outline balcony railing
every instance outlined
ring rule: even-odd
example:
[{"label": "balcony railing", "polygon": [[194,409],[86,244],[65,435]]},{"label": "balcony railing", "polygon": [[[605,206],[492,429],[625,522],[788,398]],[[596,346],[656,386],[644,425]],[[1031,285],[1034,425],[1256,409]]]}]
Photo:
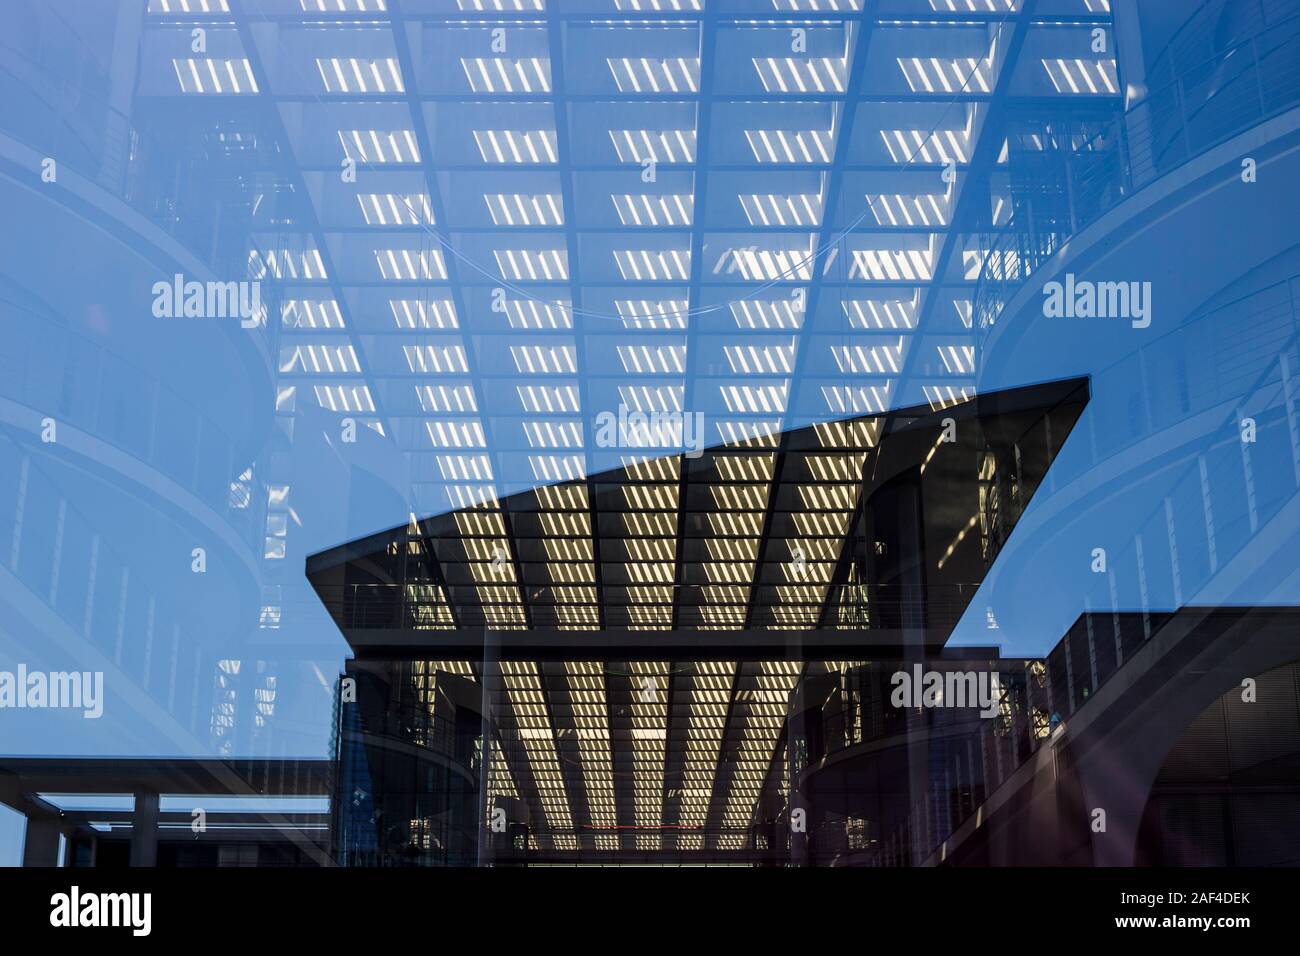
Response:
[{"label": "balcony railing", "polygon": [[106,81],[84,57],[46,65],[39,53],[18,48],[16,35],[0,35],[0,101],[11,105],[0,113],[0,132],[56,162],[56,170],[70,170],[86,178],[166,232],[223,281],[258,280],[266,313],[256,327],[272,357],[276,355],[281,312],[281,293],[276,277],[253,252],[253,211],[255,193],[257,138],[243,128],[215,126],[168,138],[149,134],[93,91]]},{"label": "balcony railing", "polygon": [[1032,139],[1043,152],[1031,159],[1025,152],[1022,167],[1037,166],[1031,180],[1013,189],[1011,222],[980,237],[982,267],[974,297],[974,323],[981,346],[1005,305],[1065,240],[1156,179],[1245,130],[1300,103],[1300,2],[1272,3],[1272,15],[1261,20],[1257,31],[1193,66],[1184,68],[1172,81],[1150,92],[1121,115],[1098,130],[1078,135],[1077,131],[1047,130]]},{"label": "balcony railing", "polygon": [[250,457],[255,449],[242,448],[211,417],[152,374],[37,311],[0,294],[0,331],[6,346],[0,353],[0,395],[76,428],[132,456],[200,499],[258,554],[261,547],[266,491]]}]

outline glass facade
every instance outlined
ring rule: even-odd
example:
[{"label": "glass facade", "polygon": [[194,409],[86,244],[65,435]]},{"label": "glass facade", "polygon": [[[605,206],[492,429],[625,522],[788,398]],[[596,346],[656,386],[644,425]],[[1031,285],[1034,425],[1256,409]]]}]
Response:
[{"label": "glass facade", "polygon": [[0,862],[38,865],[444,867],[619,865],[872,866],[1294,863],[1292,690],[1300,521],[1300,245],[1296,109],[1300,104],[1300,2],[1289,0],[501,0],[15,0],[0,11],[0,692],[0,801],[22,819],[0,835]]}]

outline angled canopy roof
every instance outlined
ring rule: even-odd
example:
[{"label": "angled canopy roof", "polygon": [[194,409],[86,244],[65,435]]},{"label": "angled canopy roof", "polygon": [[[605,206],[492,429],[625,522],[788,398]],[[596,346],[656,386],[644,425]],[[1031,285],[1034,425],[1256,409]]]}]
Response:
[{"label": "angled canopy roof", "polygon": [[[623,468],[418,520],[308,558],[307,573],[316,590],[356,648],[361,632],[401,631],[414,647],[446,647],[454,634],[479,631],[569,633],[575,645],[597,631],[620,645],[636,644],[635,634],[663,650],[669,633],[859,631],[897,626],[886,606],[900,595],[888,578],[874,573],[862,538],[872,530],[859,519],[864,502],[905,472],[914,473],[925,500],[923,559],[927,625],[942,639],[955,623],[1087,400],[1086,382],[1072,380],[987,395],[935,412],[923,407],[743,439],[688,455],[653,458],[631,446]],[[998,483],[1016,485],[1015,496],[998,505]],[[631,424],[621,438],[636,438]]]}]

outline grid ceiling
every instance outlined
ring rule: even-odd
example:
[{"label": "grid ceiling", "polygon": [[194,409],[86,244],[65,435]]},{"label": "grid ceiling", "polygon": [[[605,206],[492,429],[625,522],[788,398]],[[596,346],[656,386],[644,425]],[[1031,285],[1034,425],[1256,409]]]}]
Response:
[{"label": "grid ceiling", "polygon": [[[137,94],[154,104],[239,123],[274,143],[272,163],[256,181],[251,264],[278,279],[283,292],[279,410],[315,404],[387,436],[407,455],[415,507],[423,515],[473,507],[505,537],[501,497],[548,484],[553,523],[595,521],[596,475],[615,467],[644,473],[620,493],[642,495],[618,563],[640,548],[650,569],[675,562],[684,483],[671,446],[602,439],[599,416],[638,412],[701,415],[703,445],[733,444],[694,493],[712,520],[734,522],[697,561],[712,588],[733,587],[728,565],[753,564],[760,531],[747,525],[784,486],[773,470],[782,433],[800,425],[874,414],[909,403],[941,407],[973,394],[972,287],[980,265],[975,232],[1008,216],[1004,110],[1021,108],[1047,115],[1119,100],[1106,0],[413,0],[149,0]],[[749,597],[720,602],[719,626],[735,626]],[[595,580],[576,570],[597,556],[568,555],[578,590]],[[654,574],[627,587],[680,585]],[[556,549],[591,530],[554,535]],[[515,574],[534,559],[510,554]]]},{"label": "grid ceiling", "polygon": [[434,685],[445,673],[481,682],[484,667],[490,668],[490,703],[495,729],[488,795],[522,800],[530,811],[529,849],[551,851],[688,851],[745,849],[751,842],[749,828],[762,788],[778,759],[789,696],[806,670],[837,673],[851,665],[838,662],[749,661],[671,662],[513,661],[487,664],[447,660],[413,662],[429,708],[435,706]]},{"label": "grid ceiling", "polygon": [[[320,558],[387,568],[377,584],[316,581],[321,597],[338,610],[346,627],[379,626],[380,618],[366,619],[368,600],[389,615],[401,597],[405,618],[400,626],[438,630],[461,627],[507,630],[740,630],[860,626],[861,621],[836,619],[844,544],[862,495],[863,465],[883,426],[883,416],[827,423],[709,449],[696,458],[679,455],[643,462],[578,481],[545,486],[476,507],[423,520]],[[394,566],[390,557],[405,547],[405,560]],[[372,554],[348,556],[369,546]]]}]

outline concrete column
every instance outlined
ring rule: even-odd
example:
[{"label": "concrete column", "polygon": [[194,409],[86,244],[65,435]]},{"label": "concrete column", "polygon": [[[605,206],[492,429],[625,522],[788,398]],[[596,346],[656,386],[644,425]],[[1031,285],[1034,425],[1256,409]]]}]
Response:
[{"label": "concrete column", "polygon": [[139,54],[143,24],[143,16],[139,5],[127,3],[120,6],[112,40],[109,99],[114,108],[127,115],[131,112],[139,65]]},{"label": "concrete column", "polygon": [[22,862],[23,867],[55,867],[59,865],[59,840],[61,832],[61,822],[56,816],[28,815]]},{"label": "concrete column", "polygon": [[1113,23],[1113,38],[1119,78],[1123,86],[1125,109],[1133,105],[1130,96],[1132,91],[1146,87],[1146,69],[1142,38],[1141,16],[1137,4],[1120,3],[1115,5],[1112,13]]},{"label": "concrete column", "polygon": [[130,852],[130,865],[134,867],[152,867],[157,865],[157,853],[160,798],[158,793],[138,788],[135,793],[135,803],[132,821],[132,834]]},{"label": "concrete column", "polygon": [[[786,818],[777,833],[784,829],[789,833],[790,864],[795,867],[805,867],[810,865],[809,841],[810,837],[807,828],[813,825],[809,804],[799,788],[799,774],[795,774],[797,738],[802,737],[806,740],[809,736],[807,703],[802,693],[797,693],[791,697],[797,710],[787,718],[786,748],[783,755],[790,772],[790,789],[787,795]],[[802,811],[805,828],[800,832],[795,829],[794,815],[796,810]]]},{"label": "concrete column", "polygon": [[[898,513],[898,539],[888,545],[896,549],[899,563],[898,589],[903,602],[902,619],[902,650],[905,668],[916,664],[925,665],[925,629],[928,608],[924,563],[924,532],[919,471],[908,482],[899,484],[896,502]],[[930,831],[929,812],[935,787],[932,771],[927,715],[910,708],[906,717],[907,730],[915,733],[906,746],[907,754],[909,813],[918,814],[919,826],[914,824],[911,829],[914,839],[920,841],[912,846],[911,864],[916,865],[929,853]]]},{"label": "concrete column", "polygon": [[477,866],[491,866],[497,835],[492,831],[489,816],[494,809],[489,798],[490,763],[492,756],[496,722],[493,704],[499,683],[499,639],[494,631],[485,631],[481,669],[482,696],[481,701],[481,760],[479,778]]},{"label": "concrete column", "polygon": [[1151,120],[1149,107],[1142,102],[1147,96],[1149,89],[1143,45],[1141,17],[1136,3],[1120,3],[1113,6],[1113,39],[1124,108],[1127,112],[1123,120],[1128,138],[1131,173],[1135,182],[1144,183],[1155,177],[1150,146]]}]

